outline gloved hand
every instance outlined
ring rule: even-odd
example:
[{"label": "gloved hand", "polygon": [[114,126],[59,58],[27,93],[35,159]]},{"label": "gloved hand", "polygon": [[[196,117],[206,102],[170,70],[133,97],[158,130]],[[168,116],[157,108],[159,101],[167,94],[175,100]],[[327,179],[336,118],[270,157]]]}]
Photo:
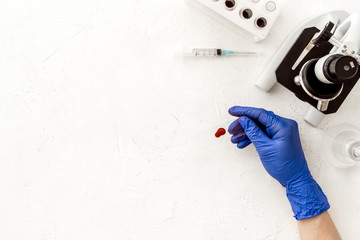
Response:
[{"label": "gloved hand", "polygon": [[229,133],[233,135],[231,139],[233,143],[237,144],[238,148],[244,148],[250,144],[253,143],[267,172],[274,178],[279,181],[281,185],[285,187],[287,191],[287,195],[297,220],[314,217],[329,209],[329,204],[326,197],[319,186],[310,174],[302,148],[299,135],[297,123],[293,120],[283,118],[263,109],[236,106],[229,109],[229,114],[240,117],[229,126]]}]

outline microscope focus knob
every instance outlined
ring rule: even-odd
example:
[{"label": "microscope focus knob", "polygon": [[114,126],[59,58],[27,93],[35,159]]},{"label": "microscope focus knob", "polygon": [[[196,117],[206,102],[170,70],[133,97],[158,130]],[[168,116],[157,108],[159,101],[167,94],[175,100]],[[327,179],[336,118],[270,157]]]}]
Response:
[{"label": "microscope focus knob", "polygon": [[356,59],[350,56],[346,56],[338,54],[330,56],[325,62],[324,61],[323,70],[324,74],[327,80],[332,83],[341,83],[347,80],[349,80],[353,78],[359,74],[359,67],[358,63]]},{"label": "microscope focus knob", "polygon": [[328,42],[331,38],[333,35],[332,31],[335,25],[335,24],[330,21],[327,24],[323,30],[316,39],[313,40],[313,44],[317,47],[319,47],[326,42]]}]

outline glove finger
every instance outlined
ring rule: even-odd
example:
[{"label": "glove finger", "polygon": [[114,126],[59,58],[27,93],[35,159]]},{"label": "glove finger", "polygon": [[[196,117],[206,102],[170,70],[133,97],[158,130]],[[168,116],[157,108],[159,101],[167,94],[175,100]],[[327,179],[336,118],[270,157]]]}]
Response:
[{"label": "glove finger", "polygon": [[240,117],[241,116],[246,116],[252,119],[257,121],[263,125],[268,129],[269,129],[277,123],[278,118],[279,117],[272,112],[268,111],[267,111],[263,109],[250,107],[235,106],[229,109],[229,113],[234,116]]},{"label": "glove finger", "polygon": [[246,134],[250,140],[250,141],[254,143],[255,147],[259,144],[263,143],[265,141],[270,140],[269,138],[260,128],[253,120],[247,117],[240,117],[239,121],[242,126],[243,127]]},{"label": "glove finger", "polygon": [[244,131],[244,130],[239,121],[239,119],[237,119],[231,123],[228,129],[228,131],[229,133],[235,135],[233,134],[243,133]]},{"label": "glove finger", "polygon": [[239,133],[232,136],[231,138],[231,142],[235,144],[236,142],[236,144],[248,139],[248,138],[245,133],[244,131],[243,133]]},{"label": "glove finger", "polygon": [[250,138],[249,140],[247,137],[247,139],[243,141],[238,143],[237,146],[240,150],[241,149],[245,148],[251,144]]}]

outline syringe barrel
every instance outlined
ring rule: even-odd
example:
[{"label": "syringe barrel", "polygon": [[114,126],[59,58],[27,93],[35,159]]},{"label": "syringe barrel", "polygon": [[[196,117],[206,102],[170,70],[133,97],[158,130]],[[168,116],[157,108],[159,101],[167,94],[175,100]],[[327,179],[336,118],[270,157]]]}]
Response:
[{"label": "syringe barrel", "polygon": [[221,49],[211,48],[194,48],[192,49],[191,49],[184,51],[184,56],[193,56],[198,57],[196,56],[206,57],[221,56]]}]

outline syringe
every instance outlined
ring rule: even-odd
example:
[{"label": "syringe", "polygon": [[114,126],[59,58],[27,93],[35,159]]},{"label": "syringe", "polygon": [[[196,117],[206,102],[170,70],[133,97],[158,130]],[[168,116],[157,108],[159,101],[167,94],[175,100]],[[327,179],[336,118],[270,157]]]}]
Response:
[{"label": "syringe", "polygon": [[255,52],[236,51],[234,50],[225,50],[217,48],[194,48],[192,49],[184,49],[183,52],[183,56],[186,57],[200,57],[198,56],[205,57],[224,56],[254,56],[258,54]]}]

